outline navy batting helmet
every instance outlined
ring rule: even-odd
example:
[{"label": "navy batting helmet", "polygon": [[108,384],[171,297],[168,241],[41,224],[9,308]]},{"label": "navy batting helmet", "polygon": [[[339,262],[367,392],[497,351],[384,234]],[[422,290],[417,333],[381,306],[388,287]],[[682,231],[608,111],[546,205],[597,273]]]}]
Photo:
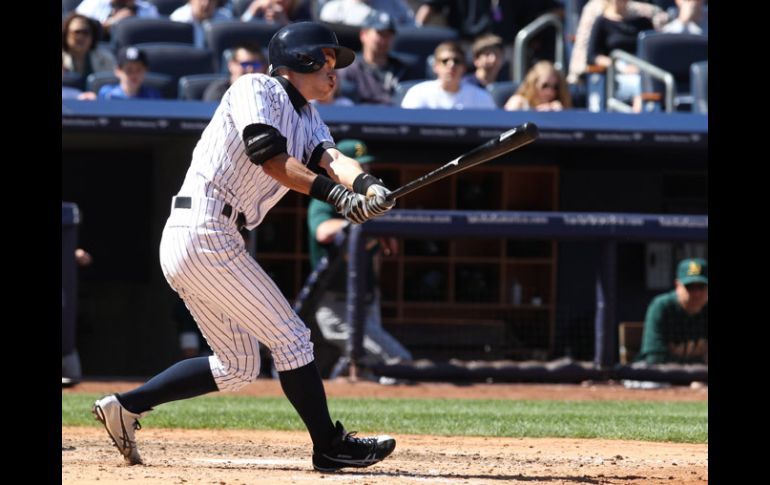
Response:
[{"label": "navy batting helmet", "polygon": [[336,53],[336,69],[343,68],[351,64],[355,58],[355,53],[349,48],[340,46],[335,33],[328,28],[320,24],[312,22],[298,22],[287,25],[274,34],[268,45],[269,67],[270,75],[274,75],[278,68],[284,67],[299,73],[310,73],[320,70],[326,61],[322,48],[333,48]]}]

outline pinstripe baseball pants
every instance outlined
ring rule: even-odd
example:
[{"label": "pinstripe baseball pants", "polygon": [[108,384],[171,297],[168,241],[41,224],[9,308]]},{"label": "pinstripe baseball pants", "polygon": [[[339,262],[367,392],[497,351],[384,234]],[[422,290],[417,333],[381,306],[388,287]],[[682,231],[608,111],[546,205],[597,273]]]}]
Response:
[{"label": "pinstripe baseball pants", "polygon": [[209,358],[215,382],[220,390],[236,390],[255,380],[259,374],[260,359],[258,341],[270,348],[277,371],[284,371],[299,368],[313,361],[313,345],[310,339],[310,331],[292,309],[276,285],[246,250],[243,240],[236,226],[237,210],[228,217],[221,213],[226,202],[214,198],[194,197],[190,208],[173,208],[164,229],[160,246],[160,260],[163,273],[170,285],[184,301],[215,354]]}]

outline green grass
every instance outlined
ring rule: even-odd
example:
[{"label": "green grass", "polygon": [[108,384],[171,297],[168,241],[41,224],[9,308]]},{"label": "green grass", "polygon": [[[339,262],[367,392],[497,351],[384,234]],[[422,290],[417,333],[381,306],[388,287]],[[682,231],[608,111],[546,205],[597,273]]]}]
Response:
[{"label": "green grass", "polygon": [[[708,402],[567,401],[472,400],[416,399],[334,399],[330,402],[331,417],[341,420],[349,430],[356,429],[363,433],[372,432],[466,436],[596,438],[699,443],[708,443]],[[146,427],[205,429],[238,429],[303,430],[304,426],[286,399],[224,396],[211,396],[164,404],[141,421]],[[87,426],[99,425],[90,412],[93,401],[102,396],[95,394],[62,394],[62,425]]]}]

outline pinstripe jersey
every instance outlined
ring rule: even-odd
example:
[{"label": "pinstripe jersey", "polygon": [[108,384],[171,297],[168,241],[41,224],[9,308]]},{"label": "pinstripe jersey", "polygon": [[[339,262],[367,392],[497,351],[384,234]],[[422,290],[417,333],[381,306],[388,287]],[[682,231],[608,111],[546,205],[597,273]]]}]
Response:
[{"label": "pinstripe jersey", "polygon": [[193,152],[193,159],[179,194],[197,196],[203,195],[223,200],[245,214],[248,229],[253,229],[289,189],[265,173],[261,167],[251,162],[245,152],[242,134],[245,127],[255,123],[267,124],[277,129],[287,140],[287,153],[307,165],[314,150],[324,142],[332,143],[332,138],[327,127],[312,104],[306,102],[295,88],[282,78],[269,77],[263,74],[247,74],[239,78],[224,95],[211,121],[204,131]]},{"label": "pinstripe jersey", "polygon": [[219,390],[235,390],[256,379],[259,373],[259,342],[265,344],[271,351],[276,369],[281,372],[310,364],[314,358],[310,332],[285,299],[280,290],[254,258],[249,255],[237,228],[234,210],[229,217],[222,213],[226,203],[246,215],[246,228],[256,227],[267,213],[289,189],[268,175],[246,155],[242,135],[244,128],[253,123],[267,124],[277,129],[287,140],[287,153],[306,164],[332,142],[331,134],[313,106],[285,79],[255,74],[241,76],[225,94],[194,150],[191,164],[178,195],[186,198],[188,203],[178,208],[175,203],[164,228],[160,248],[160,261],[163,273],[171,287],[179,293],[215,354],[210,357],[210,367]]}]

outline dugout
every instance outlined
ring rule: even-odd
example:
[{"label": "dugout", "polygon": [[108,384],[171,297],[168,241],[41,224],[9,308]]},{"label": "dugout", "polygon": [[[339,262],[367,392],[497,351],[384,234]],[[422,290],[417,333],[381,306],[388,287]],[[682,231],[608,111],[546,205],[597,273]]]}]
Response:
[{"label": "dugout", "polygon": [[[492,210],[594,211],[673,214],[708,214],[707,117],[681,113],[632,115],[578,111],[557,113],[478,112],[449,113],[379,107],[344,108],[322,107],[321,112],[336,139],[351,137],[364,139],[378,159],[372,170],[386,180],[403,180],[451,159],[510,127],[530,120],[542,131],[539,141],[432,191],[416,192],[413,199],[404,198],[405,208]],[[62,198],[76,202],[85,216],[79,240],[93,255],[95,264],[81,272],[78,342],[84,375],[145,376],[153,374],[176,360],[177,334],[171,317],[175,298],[160,272],[157,255],[161,231],[169,210],[170,199],[181,184],[196,140],[216,106],[205,102],[141,101],[122,103],[62,101]],[[523,360],[549,360],[564,357],[590,362],[594,356],[595,278],[602,250],[590,241],[544,241],[523,245],[511,239],[498,243],[467,244],[460,238],[425,247],[411,240],[402,241],[409,258],[392,262],[386,279],[394,295],[384,324],[420,358],[497,359],[495,344],[502,335],[496,310],[506,311],[511,282],[505,261],[512,258],[532,259],[531,269],[520,274],[544,288],[543,294],[523,293],[519,315],[529,315],[530,334],[520,336],[521,347],[508,357]],[[290,192],[272,212],[255,236],[260,261],[291,301],[296,296],[309,272],[304,216],[307,199]],[[707,255],[707,245],[676,242],[621,241],[617,249],[617,321],[639,321],[650,298],[658,293],[667,276],[650,273],[646,263],[651,249],[672,258],[693,251]],[[439,291],[408,287],[415,280],[410,268],[444,276]],[[456,302],[457,318],[431,318],[430,298],[443,302]],[[432,346],[431,336],[436,331],[468,345]],[[478,281],[474,290],[461,295],[456,284],[467,276]],[[413,309],[411,323],[397,313],[405,305]],[[475,266],[485,269],[474,277]],[[544,321],[549,332],[539,329]]]}]

